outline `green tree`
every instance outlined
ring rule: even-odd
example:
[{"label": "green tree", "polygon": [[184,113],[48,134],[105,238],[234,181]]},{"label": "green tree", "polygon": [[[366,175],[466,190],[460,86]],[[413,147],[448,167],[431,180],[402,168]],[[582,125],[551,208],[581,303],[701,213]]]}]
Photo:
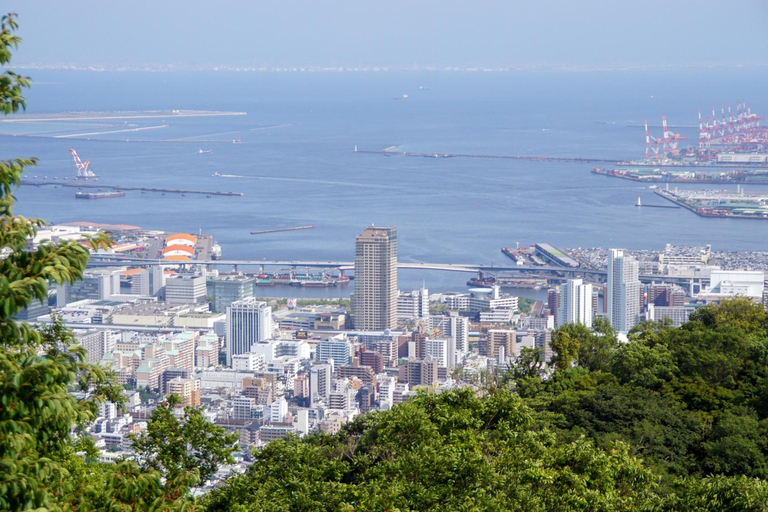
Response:
[{"label": "green tree", "polygon": [[[38,219],[28,219],[14,214],[13,188],[19,186],[23,170],[36,162],[31,158],[0,161],[0,510],[16,511],[33,509],[58,510],[172,510],[190,503],[185,494],[185,483],[176,481],[163,482],[159,471],[141,472],[135,463],[101,464],[80,456],[93,457],[95,450],[86,438],[73,436],[96,417],[99,404],[106,400],[120,403],[123,391],[112,375],[97,366],[85,362],[86,351],[77,344],[71,332],[56,317],[50,326],[38,328],[13,320],[15,314],[36,300],[46,301],[49,282],[71,283],[81,278],[89,257],[89,251],[76,242],[46,243],[33,250],[27,250],[27,241],[45,221]],[[6,115],[25,107],[22,89],[30,84],[28,79],[6,70],[0,76],[0,108]],[[0,19],[0,65],[6,66],[20,40],[14,33],[17,27],[15,15],[11,14]],[[91,240],[93,248],[109,242],[105,235]],[[84,398],[76,400],[69,390],[78,390]]]},{"label": "green tree", "polygon": [[193,476],[200,483],[204,483],[214,475],[221,464],[233,464],[234,460],[231,454],[239,436],[235,433],[228,434],[224,429],[209,422],[199,408],[185,407],[182,420],[176,417],[173,410],[182,402],[177,395],[171,395],[165,402],[157,406],[153,412],[146,431],[139,435],[132,436],[133,450],[138,454],[142,468],[160,470],[169,479],[174,480]]}]

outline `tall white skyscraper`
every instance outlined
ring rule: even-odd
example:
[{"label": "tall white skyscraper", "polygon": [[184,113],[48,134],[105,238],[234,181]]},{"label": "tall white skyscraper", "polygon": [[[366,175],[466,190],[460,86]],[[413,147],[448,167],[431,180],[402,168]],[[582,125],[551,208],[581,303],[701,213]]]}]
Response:
[{"label": "tall white skyscraper", "polygon": [[568,323],[579,323],[591,328],[593,318],[592,303],[592,285],[583,283],[582,279],[569,279],[561,288],[559,311],[557,317],[558,323],[558,327]]},{"label": "tall white skyscraper", "polygon": [[397,325],[397,303],[398,299],[397,280],[397,235],[396,228],[383,228],[370,226],[356,237],[355,252],[355,262],[354,296],[352,303],[355,330],[376,330],[395,329]]},{"label": "tall white skyscraper", "polygon": [[260,302],[253,297],[240,301],[236,301],[226,308],[226,347],[227,365],[232,366],[232,356],[249,352],[253,344],[271,338],[272,324],[271,308],[264,302]]},{"label": "tall white skyscraper", "polygon": [[609,321],[617,331],[628,331],[639,322],[641,310],[640,297],[642,285],[638,278],[638,264],[636,260],[619,249],[611,249],[608,255],[607,309]]}]

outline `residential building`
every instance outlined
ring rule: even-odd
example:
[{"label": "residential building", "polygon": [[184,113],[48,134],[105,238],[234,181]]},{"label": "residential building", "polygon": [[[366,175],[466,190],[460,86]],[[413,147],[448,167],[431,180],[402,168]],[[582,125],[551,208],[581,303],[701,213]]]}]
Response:
[{"label": "residential building", "polygon": [[610,249],[608,256],[608,272],[607,291],[608,319],[616,330],[622,332],[627,332],[640,321],[641,305],[640,301],[642,286],[638,278],[638,264],[636,260],[619,249]]},{"label": "residential building", "polygon": [[561,286],[560,295],[560,308],[557,315],[558,327],[570,323],[578,323],[591,328],[593,316],[593,292],[592,285],[587,283],[583,283],[582,279],[570,279]]},{"label": "residential building", "polygon": [[380,228],[371,226],[356,237],[354,293],[352,300],[352,310],[354,317],[354,325],[357,330],[374,330],[395,329],[397,325],[397,228]]}]

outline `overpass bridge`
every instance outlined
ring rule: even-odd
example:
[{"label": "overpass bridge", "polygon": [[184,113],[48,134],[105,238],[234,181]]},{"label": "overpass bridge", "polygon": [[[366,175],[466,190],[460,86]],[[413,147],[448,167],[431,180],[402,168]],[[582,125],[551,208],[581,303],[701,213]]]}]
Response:
[{"label": "overpass bridge", "polygon": [[[122,256],[111,254],[92,254],[88,266],[93,267],[116,266],[166,266],[170,267],[200,265],[215,267],[229,267],[236,271],[241,267],[255,267],[262,272],[268,267],[287,268],[303,268],[336,269],[342,273],[354,270],[354,262],[333,261],[269,260],[216,260],[183,262]],[[460,272],[476,274],[480,272],[494,273],[505,272],[518,272],[550,277],[565,278],[581,277],[603,282],[607,281],[607,271],[579,267],[573,268],[543,265],[539,266],[529,266],[459,263],[398,262],[398,270],[419,270]],[[691,278],[650,274],[638,276],[641,282],[664,282],[687,285],[691,282]]]}]

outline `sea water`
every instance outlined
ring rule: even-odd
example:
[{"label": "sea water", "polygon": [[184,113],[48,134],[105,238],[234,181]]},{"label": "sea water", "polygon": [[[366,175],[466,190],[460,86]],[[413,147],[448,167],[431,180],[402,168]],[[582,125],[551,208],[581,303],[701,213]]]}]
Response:
[{"label": "sea water", "polygon": [[[135,225],[150,229],[211,233],[222,246],[224,259],[353,261],[354,237],[370,224],[398,227],[398,255],[401,262],[509,264],[500,247],[546,242],[558,247],[613,247],[660,249],[667,243],[686,245],[711,244],[717,250],[765,250],[768,222],[701,218],[685,210],[634,208],[638,195],[647,204],[659,200],[642,184],[590,174],[595,164],[473,158],[425,158],[353,152],[391,147],[410,152],[617,158],[642,158],[645,145],[643,118],[647,118],[655,135],[660,137],[662,113],[695,146],[698,135],[697,108],[709,113],[711,106],[746,98],[755,113],[768,114],[766,70],[712,68],[669,71],[542,72],[468,73],[449,72],[283,73],[214,72],[160,73],[32,70],[27,112],[113,111],[120,115],[135,111],[205,110],[245,112],[237,116],[132,119],[92,122],[0,123],[0,158],[37,156],[40,164],[28,174],[71,179],[76,171],[68,149],[74,147],[106,184],[244,192],[242,197],[127,192],[124,198],[84,201],[75,199],[75,188],[24,186],[16,192],[19,213],[53,222],[82,221]],[[425,281],[430,290],[464,289],[467,273],[400,271],[400,289],[416,289]],[[250,236],[251,231],[314,224],[315,229]],[[321,289],[306,293],[331,296],[349,291]]]}]

